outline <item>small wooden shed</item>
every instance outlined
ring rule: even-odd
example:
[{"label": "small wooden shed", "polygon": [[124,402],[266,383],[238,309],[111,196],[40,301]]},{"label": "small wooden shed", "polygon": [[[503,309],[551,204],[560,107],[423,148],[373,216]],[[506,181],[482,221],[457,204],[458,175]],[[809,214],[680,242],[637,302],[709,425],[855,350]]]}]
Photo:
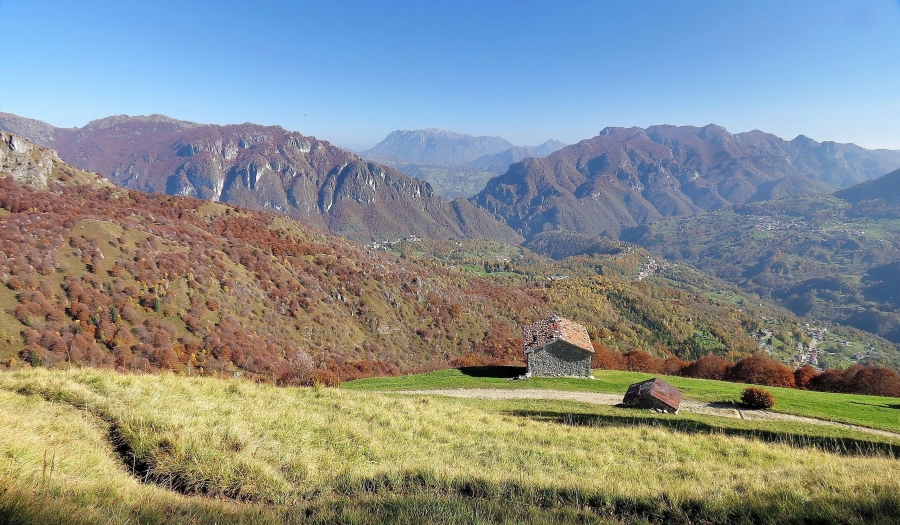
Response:
[{"label": "small wooden shed", "polygon": [[657,378],[653,378],[648,380],[630,385],[624,397],[622,405],[628,407],[654,409],[677,414],[682,400],[682,392],[673,386]]},{"label": "small wooden shed", "polygon": [[527,360],[527,376],[532,377],[576,377],[589,378],[591,371],[591,359],[594,352],[587,329],[583,325],[559,316],[553,316],[523,327],[524,352]]}]

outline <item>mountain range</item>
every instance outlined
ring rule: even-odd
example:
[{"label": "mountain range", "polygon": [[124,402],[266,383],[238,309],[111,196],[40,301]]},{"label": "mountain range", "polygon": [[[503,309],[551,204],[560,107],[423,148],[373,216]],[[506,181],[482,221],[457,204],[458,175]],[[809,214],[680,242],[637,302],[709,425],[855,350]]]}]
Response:
[{"label": "mountain range", "polygon": [[465,200],[448,201],[436,194],[428,183],[408,176],[392,168],[362,160],[359,156],[320,140],[278,127],[249,124],[221,126],[199,124],[157,115],[133,117],[115,116],[93,121],[81,128],[57,128],[45,123],[0,112],[0,129],[20,135],[39,145],[57,150],[60,158],[81,169],[103,174],[117,185],[144,191],[190,196],[280,213],[358,241],[394,239],[413,235],[440,238],[482,237],[508,241],[520,239],[514,231]]},{"label": "mountain range", "polygon": [[[81,169],[100,173],[119,185],[144,191],[191,196],[281,213],[357,241],[396,239],[412,235],[434,238],[487,238],[516,243],[542,232],[565,231],[618,238],[628,228],[662,219],[795,195],[828,192],[874,178],[900,167],[900,151],[869,150],[850,144],[814,141],[802,135],[790,141],[760,131],[732,134],[718,126],[654,126],[647,128],[606,128],[597,136],[557,150],[542,158],[529,157],[514,163],[499,177],[485,171],[530,154],[539,155],[562,145],[552,140],[536,148],[517,148],[500,137],[476,137],[440,130],[396,131],[368,152],[418,175],[474,192],[479,175],[485,186],[472,199],[445,200],[428,183],[320,140],[278,127],[249,124],[220,126],[199,124],[157,115],[136,117],[116,116],[94,121],[81,128],[57,128],[42,122],[0,112],[0,128],[59,151],[60,158]],[[439,161],[445,164],[412,164]]]},{"label": "mountain range", "polygon": [[510,164],[532,157],[543,157],[565,146],[561,141],[549,140],[538,146],[515,146],[502,137],[474,136],[433,128],[422,130],[399,130],[392,132],[381,142],[372,148],[361,152],[363,158],[394,167],[407,174],[428,181],[438,193],[448,198],[470,197],[479,192],[492,177],[506,172]]},{"label": "mountain range", "polygon": [[715,124],[702,127],[661,125],[647,128],[606,128],[598,136],[561,149],[542,159],[529,158],[512,165],[506,173],[490,180],[487,185],[472,201],[491,212],[527,238],[546,230],[568,230],[590,235],[617,237],[623,229],[673,216],[683,216],[743,203],[801,194],[830,191],[880,176],[900,166],[900,151],[865,149],[852,144],[820,143],[803,136],[788,141],[760,131],[733,134]]},{"label": "mountain range", "polygon": [[392,157],[410,163],[448,165],[463,165],[485,155],[495,154],[514,147],[512,143],[500,137],[479,136],[478,137],[435,128],[422,130],[399,130],[391,132],[382,142],[361,153],[365,156]]}]

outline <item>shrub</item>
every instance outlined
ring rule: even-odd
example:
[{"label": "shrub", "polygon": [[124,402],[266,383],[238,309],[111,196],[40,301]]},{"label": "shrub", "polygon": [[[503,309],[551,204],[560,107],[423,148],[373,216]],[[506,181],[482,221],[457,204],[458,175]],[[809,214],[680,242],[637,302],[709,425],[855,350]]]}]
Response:
[{"label": "shrub", "polygon": [[665,375],[676,376],[681,375],[684,368],[688,366],[688,363],[677,357],[667,357],[663,363],[660,371]]},{"label": "shrub", "polygon": [[811,366],[807,364],[800,368],[794,371],[794,379],[795,377],[796,388],[805,390],[810,388],[813,380],[818,376],[818,372]]},{"label": "shrub", "polygon": [[776,401],[773,394],[760,388],[751,387],[744,390],[741,395],[741,401],[748,406],[755,409],[768,409],[775,405]]},{"label": "shrub", "polygon": [[616,370],[626,370],[625,358],[622,354],[607,347],[601,343],[592,342],[595,352],[592,357],[591,368],[595,369]]},{"label": "shrub", "polygon": [[690,363],[682,369],[682,376],[704,379],[723,380],[728,371],[733,364],[720,356],[713,354],[708,354]]},{"label": "shrub", "polygon": [[847,392],[849,388],[845,379],[843,370],[837,369],[826,369],[820,374],[814,377],[810,381],[809,388],[812,390],[828,392]]},{"label": "shrub", "polygon": [[308,375],[308,384],[315,386],[336,387],[340,386],[341,382],[339,378],[334,373],[329,370],[323,369],[315,369]]},{"label": "shrub", "polygon": [[651,373],[659,373],[659,367],[656,361],[651,355],[639,349],[636,348],[624,354],[626,365],[628,371]]},{"label": "shrub", "polygon": [[[875,367],[862,367],[853,374],[852,377],[847,379],[851,391],[858,394],[896,397],[900,396],[900,375],[894,370],[888,368],[873,366]],[[851,370],[849,368],[844,376],[850,375]]]},{"label": "shrub", "polygon": [[794,370],[779,361],[758,354],[754,354],[741,360],[726,372],[725,380],[728,381],[762,385],[795,388]]},{"label": "shrub", "polygon": [[23,289],[25,286],[23,282],[20,278],[16,276],[9,279],[7,285],[11,290],[16,291]]}]

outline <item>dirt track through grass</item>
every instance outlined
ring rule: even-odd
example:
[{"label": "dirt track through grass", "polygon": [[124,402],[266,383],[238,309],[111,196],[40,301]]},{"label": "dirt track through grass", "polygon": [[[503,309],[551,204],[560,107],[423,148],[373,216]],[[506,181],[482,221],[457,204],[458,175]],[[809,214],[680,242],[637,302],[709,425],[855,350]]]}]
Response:
[{"label": "dirt track through grass", "polygon": [[[438,395],[461,398],[468,398],[492,400],[525,399],[547,399],[573,401],[604,405],[615,405],[622,402],[622,395],[616,394],[541,389],[514,389],[474,388],[464,389],[408,390],[396,393],[422,395]],[[761,410],[748,410],[739,408],[736,404],[722,402],[714,403],[686,399],[681,402],[680,411],[713,416],[736,418],[753,421],[782,421],[840,427],[877,435],[900,439],[900,433],[891,432],[827,420]]]}]

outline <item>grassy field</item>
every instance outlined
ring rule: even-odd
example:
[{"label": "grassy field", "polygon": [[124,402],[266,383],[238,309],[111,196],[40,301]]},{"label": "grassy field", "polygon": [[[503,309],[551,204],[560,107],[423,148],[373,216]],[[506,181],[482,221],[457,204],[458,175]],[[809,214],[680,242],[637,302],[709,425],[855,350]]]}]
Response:
[{"label": "grassy field", "polygon": [[[608,370],[593,370],[594,380],[573,379],[535,378],[525,381],[514,381],[506,378],[525,371],[506,367],[443,370],[425,374],[357,380],[342,384],[343,389],[376,391],[466,388],[513,388],[546,389],[624,394],[629,385],[652,377],[661,377],[684,392],[685,398],[711,402],[731,401],[739,402],[741,392],[749,385],[736,383]],[[777,403],[773,411],[892,431],[900,432],[900,399],[848,394],[825,393],[781,388],[765,387],[776,395]]]},{"label": "grassy field", "polygon": [[[164,375],[129,376],[94,370],[52,371],[37,369],[0,374],[0,523],[785,523],[892,523],[900,512],[900,443],[835,428],[664,415],[561,401],[485,401],[330,388],[278,388],[239,381]],[[606,384],[627,383],[625,375],[605,379]]]}]

